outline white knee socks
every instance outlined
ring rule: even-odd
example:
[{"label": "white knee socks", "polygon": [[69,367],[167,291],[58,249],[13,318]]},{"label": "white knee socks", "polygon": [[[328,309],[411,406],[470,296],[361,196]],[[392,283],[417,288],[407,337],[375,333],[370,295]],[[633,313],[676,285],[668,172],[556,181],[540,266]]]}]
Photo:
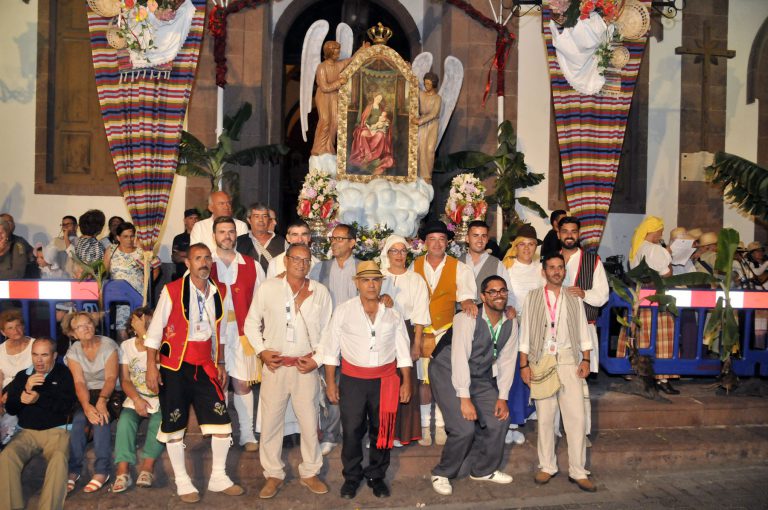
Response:
[{"label": "white knee socks", "polygon": [[231,437],[221,438],[212,435],[211,441],[212,455],[212,463],[211,476],[209,481],[208,490],[218,492],[226,489],[233,485],[233,483],[226,473],[226,463],[227,455],[231,445]]},{"label": "white knee socks", "polygon": [[166,448],[172,467],[177,488],[177,494],[181,495],[198,492],[194,486],[187,472],[185,462],[185,444],[181,441],[171,442],[166,444]]},{"label": "white knee socks", "polygon": [[239,442],[240,446],[250,443],[256,442],[253,428],[254,420],[254,404],[253,391],[243,395],[234,394],[233,403],[238,417],[240,434]]}]

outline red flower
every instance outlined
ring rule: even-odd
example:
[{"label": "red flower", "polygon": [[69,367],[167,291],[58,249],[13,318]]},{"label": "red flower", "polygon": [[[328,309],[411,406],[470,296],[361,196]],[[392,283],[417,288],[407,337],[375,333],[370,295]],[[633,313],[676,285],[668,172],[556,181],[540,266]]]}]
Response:
[{"label": "red flower", "polygon": [[483,218],[487,211],[487,202],[483,201],[479,201],[474,204],[475,216],[475,218],[478,219]]},{"label": "red flower", "polygon": [[452,222],[457,224],[461,224],[462,222],[462,217],[464,209],[464,205],[458,205],[454,211],[449,216]]},{"label": "red flower", "polygon": [[299,216],[304,217],[308,217],[310,213],[311,209],[311,205],[309,201],[310,200],[305,199],[301,200],[297,209]]},{"label": "red flower", "polygon": [[333,209],[334,203],[333,199],[328,199],[321,207],[320,211],[320,215],[322,219],[327,219],[329,218],[331,214]]},{"label": "red flower", "polygon": [[125,4],[126,8],[131,9],[133,8],[135,4],[135,0],[125,0]]}]

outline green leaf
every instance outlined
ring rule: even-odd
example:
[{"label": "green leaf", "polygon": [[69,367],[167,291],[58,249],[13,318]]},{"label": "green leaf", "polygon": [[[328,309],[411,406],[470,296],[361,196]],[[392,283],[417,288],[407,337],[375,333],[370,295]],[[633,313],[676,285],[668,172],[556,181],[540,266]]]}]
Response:
[{"label": "green leaf", "polygon": [[723,310],[724,302],[723,297],[719,297],[715,308],[710,313],[706,322],[703,334],[703,341],[705,345],[712,345],[712,343],[719,335],[722,328]]},{"label": "green leaf", "polygon": [[225,162],[245,166],[252,166],[258,161],[265,163],[270,163],[275,164],[279,162],[282,157],[288,154],[290,150],[287,146],[280,144],[269,145],[252,147],[238,151],[225,157]]},{"label": "green leaf", "polygon": [[724,309],[723,314],[723,325],[721,339],[722,348],[721,352],[721,356],[725,356],[726,354],[730,354],[735,346],[738,345],[739,337],[739,329],[735,311],[731,307],[729,303]]},{"label": "green leaf", "polygon": [[226,133],[231,140],[239,141],[239,136],[244,123],[251,117],[252,111],[252,105],[246,101],[238,110],[233,117],[225,116],[223,123],[224,132]]},{"label": "green leaf", "polygon": [[751,214],[762,220],[767,220],[766,214],[768,210],[768,170],[740,157],[723,152],[717,152],[713,164],[707,168],[707,176],[714,183],[720,185],[724,192],[724,196],[747,214]]},{"label": "green leaf", "polygon": [[717,283],[718,279],[707,273],[699,272],[693,272],[691,273],[687,273],[669,276],[664,279],[664,283],[667,288],[676,287],[700,286]]},{"label": "green leaf", "polygon": [[719,272],[726,275],[726,285],[730,289],[730,274],[732,270],[733,259],[739,242],[739,233],[735,229],[729,228],[724,228],[718,233],[717,254],[715,265],[715,269]]},{"label": "green leaf", "polygon": [[547,218],[547,214],[545,210],[536,202],[526,197],[518,197],[517,200],[520,204],[534,211],[542,218]]}]

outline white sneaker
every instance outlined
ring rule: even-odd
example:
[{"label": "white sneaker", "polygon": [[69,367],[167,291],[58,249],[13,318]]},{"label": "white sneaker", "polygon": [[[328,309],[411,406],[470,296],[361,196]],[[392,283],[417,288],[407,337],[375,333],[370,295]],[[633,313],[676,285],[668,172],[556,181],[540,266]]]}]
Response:
[{"label": "white sneaker", "polygon": [[404,447],[403,446],[403,444],[398,440],[394,440],[393,443],[393,447],[398,448]]},{"label": "white sneaker", "polygon": [[335,447],[337,443],[327,442],[323,442],[321,443],[320,444],[321,453],[324,457],[325,456],[331,452]]},{"label": "white sneaker", "polygon": [[447,496],[452,494],[452,487],[450,482],[448,478],[440,476],[432,476],[431,481],[434,491],[441,495]]},{"label": "white sneaker", "polygon": [[435,444],[441,446],[446,444],[447,439],[447,435],[444,427],[440,427],[436,426],[435,433]]},{"label": "white sneaker", "polygon": [[525,437],[522,433],[517,430],[510,429],[507,433],[505,439],[505,444],[508,445],[512,444],[521,445],[525,443]]},{"label": "white sneaker", "polygon": [[470,475],[470,479],[477,481],[487,481],[499,484],[508,484],[512,482],[513,478],[512,476],[497,470],[490,474],[482,477],[477,477]]}]

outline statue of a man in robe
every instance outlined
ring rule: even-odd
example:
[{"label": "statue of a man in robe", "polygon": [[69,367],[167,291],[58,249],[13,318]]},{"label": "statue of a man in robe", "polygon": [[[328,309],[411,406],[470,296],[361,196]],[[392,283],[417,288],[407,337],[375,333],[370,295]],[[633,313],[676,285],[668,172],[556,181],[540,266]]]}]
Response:
[{"label": "statue of a man in robe", "polygon": [[315,156],[328,153],[336,155],[336,141],[338,118],[337,98],[339,89],[346,83],[346,79],[339,76],[352,59],[339,60],[341,45],[335,41],[327,41],[322,46],[324,59],[317,67],[315,80],[317,85],[317,89],[314,99],[318,114],[318,121],[311,151],[311,155]]}]

